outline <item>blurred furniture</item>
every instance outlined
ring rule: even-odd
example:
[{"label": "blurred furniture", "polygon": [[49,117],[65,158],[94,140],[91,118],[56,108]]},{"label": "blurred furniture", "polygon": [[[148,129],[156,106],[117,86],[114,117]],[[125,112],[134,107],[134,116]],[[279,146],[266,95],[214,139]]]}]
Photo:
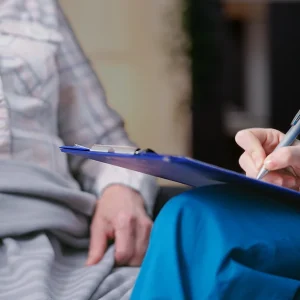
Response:
[{"label": "blurred furniture", "polygon": [[201,0],[203,1],[193,0],[187,0],[189,8],[189,31],[192,45],[191,54],[192,66],[191,68],[192,76],[192,153],[194,158],[208,162],[224,166],[226,156],[224,151],[220,151],[220,145],[225,147],[225,134],[222,114],[223,108],[223,104],[220,100],[222,97],[221,89],[222,79],[222,75],[220,71],[222,68],[222,22],[221,7],[219,1]]},{"label": "blurred furniture", "polygon": [[243,63],[240,67],[243,71],[244,93],[244,106],[234,111],[227,110],[227,118],[226,123],[228,132],[232,135],[238,130],[254,126],[259,127],[272,127],[284,131],[288,130],[291,119],[299,108],[298,102],[300,91],[298,88],[300,62],[298,58],[300,50],[300,41],[299,37],[300,23],[300,3],[296,1],[260,1],[256,2],[250,1],[245,1],[242,3],[235,1],[223,0],[223,6],[226,17],[239,22],[243,27],[241,35],[244,45],[240,50],[244,55]]},{"label": "blurred furniture", "polygon": [[[269,92],[270,81],[269,64],[269,36],[268,5],[266,1],[246,1],[240,2],[227,0],[223,0],[223,11],[226,19],[227,29],[226,39],[235,44],[239,41],[240,45],[238,51],[242,60],[238,61],[240,73],[230,74],[230,66],[227,65],[228,69],[227,74],[229,78],[223,79],[227,81],[233,76],[232,83],[228,85],[231,89],[235,89],[238,85],[243,88],[239,96],[242,100],[238,99],[238,106],[236,100],[226,99],[225,124],[227,134],[234,136],[236,132],[242,129],[255,126],[260,127],[266,127],[270,125],[270,112],[271,106]],[[240,29],[239,35],[234,36],[233,28],[229,27],[233,24],[238,24]],[[234,44],[230,50],[237,50]],[[237,60],[229,58],[233,63]],[[224,60],[228,61],[228,55]]]},{"label": "blurred furniture", "polygon": [[275,1],[270,3],[269,8],[270,59],[270,69],[271,79],[270,92],[272,101],[271,104],[271,126],[282,131],[288,130],[290,123],[296,112],[300,109],[299,105],[300,93],[299,85],[300,61],[299,57],[300,53],[300,38],[299,34],[300,28],[300,2],[296,1]]},{"label": "blurred furniture", "polygon": [[234,138],[236,132],[242,129],[252,127],[272,127],[284,131],[288,130],[291,119],[299,108],[298,102],[300,91],[298,87],[300,64],[298,57],[300,52],[300,40],[298,34],[300,27],[300,2],[278,1],[234,1],[228,0],[208,1],[187,0],[190,5],[190,32],[192,44],[192,101],[193,137],[192,141],[193,157],[234,170],[239,171],[238,160],[241,151],[235,143]]},{"label": "blurred furniture", "polygon": [[236,44],[237,39],[233,36],[228,24],[228,16],[224,11],[221,1],[199,0],[185,0],[188,2],[190,19],[189,26],[189,31],[192,47],[191,53],[192,67],[192,108],[192,154],[194,158],[210,163],[234,170],[239,170],[237,159],[240,150],[235,146],[232,131],[228,130],[232,124],[237,123],[233,117],[228,123],[228,116],[233,106],[239,103],[239,107],[243,108],[243,76],[241,46]]}]

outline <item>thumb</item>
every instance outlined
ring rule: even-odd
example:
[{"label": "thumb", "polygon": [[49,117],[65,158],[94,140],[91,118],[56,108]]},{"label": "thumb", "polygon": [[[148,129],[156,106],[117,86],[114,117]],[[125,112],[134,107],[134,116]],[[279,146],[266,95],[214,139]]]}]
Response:
[{"label": "thumb", "polygon": [[281,148],[275,151],[267,157],[264,163],[265,168],[271,171],[274,170],[284,169],[291,166],[291,167],[298,168],[300,167],[300,147],[299,145],[297,146],[290,146]]},{"label": "thumb", "polygon": [[85,265],[89,266],[93,265],[97,263],[101,260],[104,255],[107,248],[108,238],[108,234],[106,228],[107,227],[105,223],[102,219],[98,219],[92,224],[91,229],[90,245],[89,249],[88,258]]}]

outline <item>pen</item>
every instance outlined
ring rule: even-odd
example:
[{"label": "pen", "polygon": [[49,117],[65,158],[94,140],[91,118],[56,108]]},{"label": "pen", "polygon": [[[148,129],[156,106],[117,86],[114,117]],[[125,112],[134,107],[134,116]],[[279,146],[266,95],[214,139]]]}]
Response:
[{"label": "pen", "polygon": [[[294,118],[291,123],[291,127],[283,139],[277,146],[274,150],[275,151],[280,148],[292,145],[297,138],[300,133],[300,121],[299,123],[300,117],[300,109]],[[257,176],[256,179],[262,179],[269,171],[263,166]]]}]

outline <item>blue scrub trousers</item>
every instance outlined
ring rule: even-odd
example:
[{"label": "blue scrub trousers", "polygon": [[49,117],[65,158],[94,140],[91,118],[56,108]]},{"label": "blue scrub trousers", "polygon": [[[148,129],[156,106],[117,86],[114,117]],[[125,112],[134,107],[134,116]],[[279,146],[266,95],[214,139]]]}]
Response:
[{"label": "blue scrub trousers", "polygon": [[245,188],[228,185],[217,185],[198,188],[184,193],[170,200],[164,207],[155,221],[151,235],[149,247],[144,260],[132,294],[131,300],[179,300],[183,299],[262,300],[279,300],[300,299],[297,292],[300,286],[300,206],[292,204],[285,199],[281,199]]}]

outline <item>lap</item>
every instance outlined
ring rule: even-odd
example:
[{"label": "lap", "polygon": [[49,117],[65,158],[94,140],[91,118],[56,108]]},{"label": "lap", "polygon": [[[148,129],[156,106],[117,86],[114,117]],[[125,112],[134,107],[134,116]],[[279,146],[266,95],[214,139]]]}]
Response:
[{"label": "lap", "polygon": [[115,268],[114,263],[114,247],[109,248],[103,259],[97,265],[90,267],[85,267],[85,261],[87,257],[87,249],[77,249],[64,246],[56,237],[51,234],[41,232],[39,233],[24,235],[23,237],[3,238],[0,242],[0,299],[41,300],[47,299],[60,300],[66,300],[70,299],[79,300],[125,300],[129,299],[131,291],[140,268],[123,267]]},{"label": "lap", "polygon": [[295,243],[300,242],[300,237],[297,228],[300,228],[300,206],[291,205],[286,202],[285,199],[279,200],[267,195],[262,195],[246,189],[238,189],[230,185],[217,185],[215,186],[203,187],[192,190],[175,197],[168,202],[158,216],[157,223],[161,220],[164,224],[166,219],[172,222],[172,219],[178,221],[178,215],[187,216],[185,225],[188,225],[190,220],[196,219],[198,222],[197,226],[200,227],[207,223],[206,229],[210,230],[214,228],[220,231],[226,236],[226,240],[234,243],[236,239],[239,244],[244,243],[247,245],[247,240],[254,238],[267,240],[283,238],[289,236]]},{"label": "lap", "polygon": [[[153,229],[148,257],[152,256],[151,251],[157,253],[155,259],[163,256],[168,262],[167,268],[171,268],[176,264],[180,264],[179,268],[190,281],[186,284],[196,286],[201,295],[206,291],[214,295],[216,299],[238,299],[234,297],[250,299],[253,292],[252,299],[262,299],[267,296],[277,300],[276,295],[292,295],[299,285],[300,275],[300,218],[298,210],[293,206],[285,203],[284,199],[276,199],[269,195],[263,195],[250,190],[238,188],[228,185],[220,185],[218,186],[202,187],[179,195],[166,204],[157,218]],[[262,293],[265,289],[269,292]],[[164,253],[168,253],[167,258]]]}]

